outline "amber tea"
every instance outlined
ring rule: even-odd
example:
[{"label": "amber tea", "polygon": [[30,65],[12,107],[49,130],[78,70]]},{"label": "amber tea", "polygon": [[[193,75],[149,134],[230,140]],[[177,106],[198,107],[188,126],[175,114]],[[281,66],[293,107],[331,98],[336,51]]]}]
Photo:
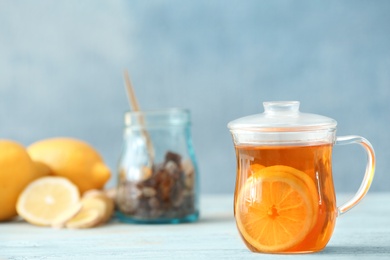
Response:
[{"label": "amber tea", "polygon": [[291,146],[236,146],[237,162],[237,173],[235,199],[235,214],[239,231],[246,244],[252,251],[273,252],[307,252],[318,251],[325,247],[331,236],[334,228],[337,211],[332,176],[331,158],[332,144],[318,144],[320,145]]}]

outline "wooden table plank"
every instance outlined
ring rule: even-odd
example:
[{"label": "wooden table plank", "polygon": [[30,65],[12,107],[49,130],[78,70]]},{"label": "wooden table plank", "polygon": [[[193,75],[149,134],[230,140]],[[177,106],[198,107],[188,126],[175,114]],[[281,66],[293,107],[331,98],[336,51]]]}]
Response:
[{"label": "wooden table plank", "polygon": [[[279,255],[255,254],[246,249],[237,232],[233,216],[233,200],[232,195],[208,195],[201,198],[201,217],[199,222],[173,225],[155,225],[125,224],[114,221],[104,226],[98,228],[82,230],[56,229],[37,227],[20,221],[0,224],[0,259],[127,259],[253,259],[284,259],[297,256],[291,255]],[[333,237],[324,251],[314,254],[299,255],[299,259],[346,259],[390,259],[390,193],[369,193],[362,203],[338,219]]]}]

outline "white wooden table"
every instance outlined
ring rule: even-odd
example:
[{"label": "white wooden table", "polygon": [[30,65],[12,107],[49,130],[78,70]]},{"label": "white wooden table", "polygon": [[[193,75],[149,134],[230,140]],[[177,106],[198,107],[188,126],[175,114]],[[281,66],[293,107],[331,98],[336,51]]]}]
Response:
[{"label": "white wooden table", "polygon": [[0,223],[0,259],[137,259],[283,259],[390,259],[390,193],[369,193],[365,199],[355,208],[348,212],[337,220],[336,228],[332,238],[325,250],[316,254],[294,255],[273,255],[252,253],[245,247],[238,234],[233,217],[232,200],[232,195],[210,195],[201,197],[201,219],[195,223],[170,225],[153,225],[123,224],[114,221],[104,226],[92,229],[81,230],[55,229],[38,227],[22,222],[16,222]]}]

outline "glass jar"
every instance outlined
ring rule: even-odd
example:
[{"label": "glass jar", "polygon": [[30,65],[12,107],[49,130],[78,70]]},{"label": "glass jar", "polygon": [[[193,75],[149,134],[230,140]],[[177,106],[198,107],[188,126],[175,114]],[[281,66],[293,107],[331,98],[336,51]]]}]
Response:
[{"label": "glass jar", "polygon": [[162,110],[135,112],[126,112],[125,117],[124,142],[121,156],[119,161],[116,203],[118,207],[117,215],[120,221],[140,223],[169,223],[194,222],[199,218],[198,197],[198,173],[190,130],[190,111],[183,109],[167,109]]}]

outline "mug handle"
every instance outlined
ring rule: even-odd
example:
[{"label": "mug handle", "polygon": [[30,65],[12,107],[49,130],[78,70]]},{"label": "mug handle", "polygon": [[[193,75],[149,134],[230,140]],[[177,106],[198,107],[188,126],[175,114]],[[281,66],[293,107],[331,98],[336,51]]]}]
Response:
[{"label": "mug handle", "polygon": [[342,215],[358,204],[363,198],[367,193],[372,183],[375,171],[375,154],[374,150],[372,146],[368,140],[360,136],[351,135],[347,136],[336,137],[336,141],[335,144],[337,145],[358,144],[362,146],[365,150],[367,155],[367,162],[365,174],[362,182],[356,194],[348,201],[341,205],[338,209],[338,216]]}]

